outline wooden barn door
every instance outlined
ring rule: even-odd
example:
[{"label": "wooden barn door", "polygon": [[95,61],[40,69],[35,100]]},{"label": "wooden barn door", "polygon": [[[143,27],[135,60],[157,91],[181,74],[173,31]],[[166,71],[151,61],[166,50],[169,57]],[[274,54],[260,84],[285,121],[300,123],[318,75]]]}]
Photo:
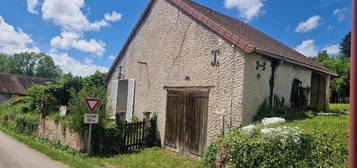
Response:
[{"label": "wooden barn door", "polygon": [[326,104],[326,77],[315,73],[312,73],[311,82],[311,92],[310,105],[311,107],[316,109],[317,110],[325,110]]},{"label": "wooden barn door", "polygon": [[165,145],[169,146],[176,149],[178,152],[202,156],[206,145],[207,131],[208,97],[208,92],[200,91],[168,91],[167,104],[166,124],[165,139]]}]

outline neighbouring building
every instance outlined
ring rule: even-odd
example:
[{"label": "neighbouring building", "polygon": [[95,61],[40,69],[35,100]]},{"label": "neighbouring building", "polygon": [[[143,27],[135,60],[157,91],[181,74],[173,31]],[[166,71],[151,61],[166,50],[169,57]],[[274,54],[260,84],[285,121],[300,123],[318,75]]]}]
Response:
[{"label": "neighbouring building", "polygon": [[233,127],[250,124],[257,111],[259,106],[266,102],[272,106],[283,106],[296,107],[307,105],[314,109],[324,110],[328,109],[330,77],[337,74],[245,23],[219,13],[189,0],[150,0],[144,12],[115,60],[108,73],[106,79],[108,91],[108,109],[111,109],[113,119],[116,113],[124,113],[125,119],[129,121],[135,116],[140,118],[143,112],[158,112],[158,134],[164,147],[192,155],[202,156],[207,144],[219,136],[222,130],[229,130]]},{"label": "neighbouring building", "polygon": [[26,96],[28,92],[27,93],[27,89],[31,87],[34,84],[46,84],[46,82],[52,82],[55,80],[47,78],[34,77],[19,75],[12,74],[0,73],[0,103],[2,103],[8,100],[13,97],[18,96]]}]

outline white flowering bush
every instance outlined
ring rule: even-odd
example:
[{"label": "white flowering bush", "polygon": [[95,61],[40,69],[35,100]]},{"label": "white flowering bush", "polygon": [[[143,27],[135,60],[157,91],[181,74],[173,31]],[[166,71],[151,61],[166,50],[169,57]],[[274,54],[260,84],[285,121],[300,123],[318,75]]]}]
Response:
[{"label": "white flowering bush", "polygon": [[[303,133],[298,127],[290,127],[284,126],[273,128],[268,127],[267,125],[258,124],[256,125],[249,125],[235,130],[231,133],[225,136],[219,140],[220,144],[216,146],[222,149],[213,149],[216,151],[225,151],[227,154],[223,161],[217,161],[220,162],[225,162],[230,166],[239,168],[274,167],[278,168],[283,167],[314,167],[313,163],[308,159],[311,154],[312,143],[311,136]],[[214,167],[215,160],[205,161],[207,166]],[[208,149],[209,157],[215,159],[212,155],[212,149]]]},{"label": "white flowering bush", "polygon": [[[347,161],[348,151],[346,138],[349,132],[337,132],[333,129],[324,127],[317,128],[301,125],[301,128],[295,127],[290,127],[283,125],[275,125],[275,123],[266,125],[260,124],[263,122],[258,123],[239,128],[211,143],[207,149],[204,159],[205,167],[223,167],[224,164],[226,167],[249,168],[308,168],[312,167],[316,168],[331,167],[347,167]],[[306,124],[312,124],[309,120]],[[307,129],[314,129],[312,130],[305,130]]]},{"label": "white flowering bush", "polygon": [[275,124],[284,123],[286,120],[284,118],[276,117],[273,117],[269,118],[264,118],[261,122],[262,125],[268,125]]},{"label": "white flowering bush", "polygon": [[274,141],[279,141],[283,143],[286,143],[290,137],[292,139],[294,143],[300,143],[301,141],[300,136],[302,136],[302,134],[301,130],[297,127],[293,127],[281,126],[283,127],[271,128],[263,128],[260,130],[263,138]]}]

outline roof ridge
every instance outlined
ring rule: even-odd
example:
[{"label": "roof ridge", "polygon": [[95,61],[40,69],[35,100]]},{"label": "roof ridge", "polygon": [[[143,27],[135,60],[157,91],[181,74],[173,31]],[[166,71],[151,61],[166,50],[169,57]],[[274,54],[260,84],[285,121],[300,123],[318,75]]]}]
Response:
[{"label": "roof ridge", "polygon": [[[337,73],[307,57],[288,46],[270,36],[254,27],[237,19],[230,17],[212,9],[195,2],[191,0],[166,0],[172,2],[181,9],[185,11],[195,19],[201,22],[207,26],[221,36],[232,43],[240,48],[244,51],[249,54],[256,50],[261,50],[279,56],[283,58],[290,59],[315,68],[322,72],[328,73],[333,75],[337,75]],[[234,31],[230,30],[232,25],[236,26],[237,25],[241,26],[242,28],[246,27],[245,31],[250,31],[263,37],[272,42],[279,48],[285,52],[284,54],[274,52],[270,51],[253,44],[257,42],[250,41],[239,35]],[[230,23],[223,23],[214,15],[218,15],[218,17],[222,17],[223,19],[227,19]],[[205,14],[201,13],[205,10],[209,10]],[[294,56],[288,56],[289,51]],[[209,23],[213,21],[213,24]],[[201,15],[196,14],[200,13]],[[210,19],[213,18],[214,20]]]},{"label": "roof ridge", "polygon": [[29,76],[18,74],[13,74],[0,72],[0,75],[17,76],[18,77],[31,78],[38,79],[51,80],[55,80],[55,78],[47,78],[43,77]]},{"label": "roof ridge", "polygon": [[[221,36],[225,38],[232,43],[240,48],[245,52],[247,53],[251,53],[255,50],[256,46],[255,46],[239,36],[234,34],[228,30],[224,27],[214,21],[189,5],[183,0],[167,0],[172,2],[179,7],[192,16],[197,20],[201,22],[217,33]],[[216,13],[219,13],[217,12],[201,5],[203,7]],[[194,3],[198,5],[200,4]]]}]

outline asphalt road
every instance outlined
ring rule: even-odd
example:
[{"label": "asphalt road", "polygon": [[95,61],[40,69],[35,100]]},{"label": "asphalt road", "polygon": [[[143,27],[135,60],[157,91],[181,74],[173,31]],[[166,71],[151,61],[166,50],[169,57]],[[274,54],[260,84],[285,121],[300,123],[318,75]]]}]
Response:
[{"label": "asphalt road", "polygon": [[0,131],[0,168],[68,168],[70,167],[59,162],[51,160],[49,157],[39,152],[32,149],[10,137]]}]

